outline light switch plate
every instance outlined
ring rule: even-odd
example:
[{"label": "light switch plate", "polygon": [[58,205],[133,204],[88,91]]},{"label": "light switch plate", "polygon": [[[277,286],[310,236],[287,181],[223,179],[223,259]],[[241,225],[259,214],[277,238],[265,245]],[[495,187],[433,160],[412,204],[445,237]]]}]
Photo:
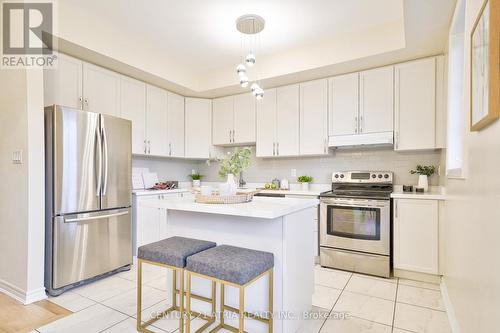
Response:
[{"label": "light switch plate", "polygon": [[14,151],[12,154],[12,160],[13,164],[22,164],[22,150],[17,150],[19,151]]}]

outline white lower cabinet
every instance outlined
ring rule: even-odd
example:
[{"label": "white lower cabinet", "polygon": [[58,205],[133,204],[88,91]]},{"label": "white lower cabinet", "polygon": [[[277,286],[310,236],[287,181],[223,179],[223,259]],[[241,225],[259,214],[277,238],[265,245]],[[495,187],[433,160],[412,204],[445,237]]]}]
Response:
[{"label": "white lower cabinet", "polygon": [[394,268],[410,271],[437,275],[439,273],[438,268],[438,241],[439,215],[438,200],[405,199],[394,199],[394,232],[393,236],[394,248]]}]

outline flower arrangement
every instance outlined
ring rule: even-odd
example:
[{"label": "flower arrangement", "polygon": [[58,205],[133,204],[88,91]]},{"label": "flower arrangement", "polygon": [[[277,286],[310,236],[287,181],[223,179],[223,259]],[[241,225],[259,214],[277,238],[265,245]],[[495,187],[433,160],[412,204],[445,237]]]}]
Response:
[{"label": "flower arrangement", "polygon": [[220,160],[219,176],[222,178],[226,177],[229,174],[238,175],[242,171],[249,167],[250,163],[250,159],[252,151],[250,147],[245,147],[241,148],[235,148],[233,152],[228,152],[226,157],[222,160]]}]

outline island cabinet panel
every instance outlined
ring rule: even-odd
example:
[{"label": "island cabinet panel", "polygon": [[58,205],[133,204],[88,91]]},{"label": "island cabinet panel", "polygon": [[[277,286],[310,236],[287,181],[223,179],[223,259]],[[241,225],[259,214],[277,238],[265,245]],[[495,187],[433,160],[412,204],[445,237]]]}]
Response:
[{"label": "island cabinet panel", "polygon": [[394,268],[423,273],[432,274],[438,274],[438,224],[439,216],[437,200],[396,199],[394,201]]},{"label": "island cabinet panel", "polygon": [[210,99],[194,98],[185,98],[185,158],[204,159],[209,159],[211,154],[212,136],[211,126],[212,120],[212,102]]},{"label": "island cabinet panel", "polygon": [[146,154],[146,105],[146,85],[142,82],[125,76],[121,76],[121,81],[120,85],[121,89],[121,117],[130,120],[132,124],[132,154]]},{"label": "island cabinet panel", "polygon": [[424,59],[401,64],[395,66],[395,150],[399,151],[429,149],[436,149],[436,58],[427,58]]},{"label": "island cabinet panel", "polygon": [[300,84],[300,155],[323,155],[328,154],[328,80],[324,79]]}]

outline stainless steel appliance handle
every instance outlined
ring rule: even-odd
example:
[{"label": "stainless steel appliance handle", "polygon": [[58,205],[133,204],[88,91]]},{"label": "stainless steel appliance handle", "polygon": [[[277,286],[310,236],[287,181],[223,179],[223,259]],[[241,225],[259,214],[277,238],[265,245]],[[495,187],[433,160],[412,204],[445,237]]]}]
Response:
[{"label": "stainless steel appliance handle", "polygon": [[122,211],[115,213],[104,215],[93,215],[80,217],[64,219],[65,224],[66,223],[72,223],[86,221],[101,219],[104,219],[108,218],[121,216],[129,214],[128,210],[124,211]]},{"label": "stainless steel appliance handle", "polygon": [[382,208],[387,207],[391,204],[389,200],[354,200],[332,199],[324,199],[319,203],[326,205],[333,205],[351,207],[366,207],[370,208],[373,207]]},{"label": "stainless steel appliance handle", "polygon": [[104,175],[103,188],[102,195],[105,196],[107,191],[108,179],[108,174],[109,170],[108,165],[109,165],[108,160],[108,152],[107,135],[105,127],[103,125],[102,129],[104,154]]},{"label": "stainless steel appliance handle", "polygon": [[102,180],[102,140],[100,130],[98,127],[96,130],[97,148],[98,152],[97,175],[96,196],[100,196],[101,194]]}]

